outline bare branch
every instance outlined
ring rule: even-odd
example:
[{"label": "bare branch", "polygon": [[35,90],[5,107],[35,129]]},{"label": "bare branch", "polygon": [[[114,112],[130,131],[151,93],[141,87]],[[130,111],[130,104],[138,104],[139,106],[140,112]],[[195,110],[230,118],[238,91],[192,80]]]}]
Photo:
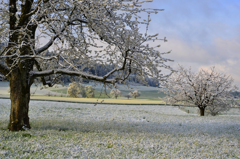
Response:
[{"label": "bare branch", "polygon": [[116,81],[116,79],[106,79],[100,76],[91,75],[84,72],[76,71],[72,71],[60,69],[55,69],[57,70],[49,70],[38,72],[34,71],[30,72],[31,76],[34,78],[38,77],[47,76],[55,74],[69,75],[72,76],[78,76],[86,79],[93,80],[106,83],[115,83]]},{"label": "bare branch", "polygon": [[65,29],[65,27],[63,27],[60,32],[53,36],[49,41],[49,42],[40,48],[36,50],[35,49],[35,54],[39,55],[41,53],[46,50],[51,46],[52,46],[52,45],[56,38],[57,38],[61,35],[59,34],[62,33]]}]

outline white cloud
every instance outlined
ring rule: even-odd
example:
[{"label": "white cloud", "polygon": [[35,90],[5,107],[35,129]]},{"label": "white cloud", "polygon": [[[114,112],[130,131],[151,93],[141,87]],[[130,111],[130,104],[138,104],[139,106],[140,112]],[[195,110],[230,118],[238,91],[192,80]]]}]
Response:
[{"label": "white cloud", "polygon": [[176,61],[173,63],[169,63],[175,70],[178,66],[178,64],[182,65],[185,67],[191,67],[193,71],[198,71],[201,69],[208,69],[214,65],[218,72],[222,72],[233,77],[237,85],[240,86],[240,42],[239,44],[240,39],[237,36],[233,38],[225,39],[218,37],[213,40],[211,45],[204,46],[198,43],[189,43],[178,37],[171,37],[167,44],[165,42],[159,50],[166,51],[172,50],[172,54],[166,55],[166,57]]}]

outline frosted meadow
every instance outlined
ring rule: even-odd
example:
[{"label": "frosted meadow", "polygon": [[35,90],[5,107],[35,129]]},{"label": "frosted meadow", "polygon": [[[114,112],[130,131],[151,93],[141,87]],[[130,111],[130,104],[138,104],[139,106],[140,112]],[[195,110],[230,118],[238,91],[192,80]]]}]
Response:
[{"label": "frosted meadow", "polygon": [[177,107],[167,106],[155,106],[99,105],[74,103],[33,101],[30,102],[30,118],[32,129],[30,130],[18,132],[11,132],[6,129],[9,120],[10,106],[10,99],[0,99],[0,158],[215,158],[240,158],[240,115],[239,110],[234,110],[230,113],[226,113],[215,117],[210,116],[200,117],[192,109],[189,114]]}]

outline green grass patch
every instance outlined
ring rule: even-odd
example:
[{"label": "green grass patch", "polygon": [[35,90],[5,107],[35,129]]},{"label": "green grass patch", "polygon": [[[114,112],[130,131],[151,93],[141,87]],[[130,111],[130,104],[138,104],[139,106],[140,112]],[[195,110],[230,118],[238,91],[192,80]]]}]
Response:
[{"label": "green grass patch", "polygon": [[53,92],[60,93],[67,94],[67,88],[63,88],[61,89],[56,89],[50,90]]},{"label": "green grass patch", "polygon": [[130,99],[122,98],[122,97],[117,99],[107,98],[78,98],[66,97],[48,96],[32,96],[31,99],[46,101],[52,101],[65,102],[69,102],[86,103],[100,103],[117,104],[140,104],[138,105],[145,104],[163,104],[165,103],[160,100],[154,100],[134,99]]},{"label": "green grass patch", "polygon": [[[137,99],[144,99],[155,100],[159,100],[159,98],[165,97],[165,94],[164,93],[157,90],[142,90],[144,91],[138,90],[141,92],[141,96],[136,98]],[[96,90],[94,91],[95,97],[93,98],[107,98],[111,97],[110,92],[110,90],[107,91],[107,95],[108,94],[107,96],[105,91],[100,92],[102,91],[98,89],[94,89]],[[64,89],[56,89],[50,90],[53,92],[67,94],[67,88],[62,88]],[[122,90],[121,93],[122,91],[122,97],[119,98],[126,98],[123,96],[129,94],[129,91],[126,91]]]}]

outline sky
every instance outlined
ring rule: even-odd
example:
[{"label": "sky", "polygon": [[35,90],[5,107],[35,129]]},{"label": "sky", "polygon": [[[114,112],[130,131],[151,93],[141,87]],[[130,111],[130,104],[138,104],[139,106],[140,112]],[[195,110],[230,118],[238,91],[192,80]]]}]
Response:
[{"label": "sky", "polygon": [[240,0],[153,0],[153,3],[145,3],[144,7],[163,9],[165,10],[156,14],[150,15],[152,20],[149,29],[149,33],[159,33],[159,37],[166,37],[168,41],[167,43],[161,42],[161,46],[159,50],[162,52],[166,52],[172,50],[171,54],[163,56],[175,61],[168,64],[177,70],[179,64],[187,68],[191,67],[194,72],[203,69],[208,69],[213,66],[219,71],[231,76],[234,80],[236,85],[240,88]]}]

